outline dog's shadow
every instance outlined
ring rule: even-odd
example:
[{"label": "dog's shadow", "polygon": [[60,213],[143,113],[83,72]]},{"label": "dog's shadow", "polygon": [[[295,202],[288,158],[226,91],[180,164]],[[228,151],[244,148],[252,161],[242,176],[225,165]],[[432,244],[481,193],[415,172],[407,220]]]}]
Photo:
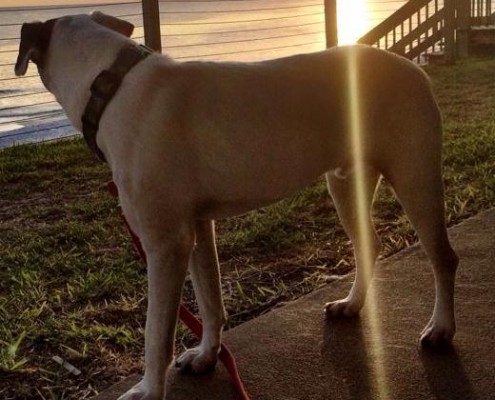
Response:
[{"label": "dog's shadow", "polygon": [[[322,348],[322,357],[323,369],[327,376],[332,376],[338,385],[344,385],[350,400],[374,400],[383,395],[384,391],[393,397],[395,383],[392,379],[392,386],[386,386],[389,384],[380,373],[385,371],[394,374],[386,364],[391,355],[384,353],[382,360],[378,360],[372,355],[370,350],[378,339],[366,337],[362,321],[358,318],[349,319],[333,320],[323,326],[324,342]],[[416,369],[418,376],[425,376],[424,389],[430,393],[429,398],[440,400],[479,400],[473,389],[456,349],[452,347],[441,351],[419,350],[415,359],[410,360],[404,359],[403,362],[414,363],[410,367]],[[415,390],[411,385],[410,391]]]},{"label": "dog's shadow", "polygon": [[474,393],[472,385],[467,375],[457,351],[453,346],[439,351],[423,350],[419,352],[419,356],[423,365],[430,390],[436,399],[463,400],[479,400],[479,397]]}]

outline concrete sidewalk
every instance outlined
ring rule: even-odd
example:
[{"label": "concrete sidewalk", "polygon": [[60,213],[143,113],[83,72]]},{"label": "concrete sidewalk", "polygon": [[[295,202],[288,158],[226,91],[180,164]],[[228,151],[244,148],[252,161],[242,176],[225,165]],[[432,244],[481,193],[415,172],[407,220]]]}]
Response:
[{"label": "concrete sidewalk", "polygon": [[[325,302],[345,296],[350,288],[352,276],[331,284],[284,307],[278,309],[229,331],[225,335],[225,341],[235,354],[245,386],[253,400],[367,400],[377,399],[402,400],[494,400],[495,394],[495,209],[463,222],[449,231],[455,248],[461,259],[456,293],[458,329],[454,349],[442,352],[428,352],[418,348],[418,335],[430,317],[434,299],[433,280],[430,265],[420,247],[416,245],[380,263],[374,281],[378,310],[378,323],[374,323],[368,304],[358,318],[347,320],[325,320],[322,310]],[[184,376],[173,370],[170,376],[167,400],[235,400],[235,393],[223,366],[219,366],[214,374],[202,377]],[[95,400],[114,400],[137,380],[133,377],[100,394]],[[372,329],[377,324],[380,329]]]}]

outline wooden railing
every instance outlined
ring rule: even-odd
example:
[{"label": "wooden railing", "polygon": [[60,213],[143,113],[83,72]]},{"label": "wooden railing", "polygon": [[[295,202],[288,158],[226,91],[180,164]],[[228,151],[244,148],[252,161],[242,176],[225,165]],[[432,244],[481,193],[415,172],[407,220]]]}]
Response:
[{"label": "wooden railing", "polygon": [[494,7],[493,0],[471,0],[471,7],[470,11],[471,19],[471,25],[475,26],[490,25],[495,24],[495,11]]},{"label": "wooden railing", "polygon": [[450,26],[446,22],[447,16],[452,13],[449,9],[449,0],[410,0],[381,23],[359,39],[359,43],[371,45],[391,51],[402,55],[410,59],[420,62],[424,62],[429,54],[443,50],[446,40],[446,27]]},{"label": "wooden railing", "polygon": [[382,22],[358,40],[359,43],[371,45],[394,52],[421,63],[426,61],[434,54],[443,54],[446,62],[454,62],[457,57],[466,57],[468,50],[468,42],[469,30],[473,27],[495,25],[495,0],[410,0]]}]

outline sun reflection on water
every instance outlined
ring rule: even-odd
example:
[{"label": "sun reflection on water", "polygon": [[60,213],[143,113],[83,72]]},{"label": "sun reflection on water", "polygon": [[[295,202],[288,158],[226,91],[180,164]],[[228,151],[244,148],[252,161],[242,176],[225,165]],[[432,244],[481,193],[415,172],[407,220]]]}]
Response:
[{"label": "sun reflection on water", "polygon": [[369,18],[368,5],[366,0],[337,0],[338,34],[339,44],[343,45],[355,43],[360,37],[364,35],[369,28]]}]

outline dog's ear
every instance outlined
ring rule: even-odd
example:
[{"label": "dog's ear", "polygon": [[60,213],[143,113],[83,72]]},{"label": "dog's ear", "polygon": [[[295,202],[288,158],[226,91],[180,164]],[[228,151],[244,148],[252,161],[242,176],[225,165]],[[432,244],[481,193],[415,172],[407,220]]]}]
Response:
[{"label": "dog's ear", "polygon": [[49,45],[54,24],[56,19],[43,22],[23,23],[21,30],[21,39],[17,61],[15,67],[15,74],[18,76],[25,75],[27,70],[29,61],[32,61],[39,66],[41,64]]},{"label": "dog's ear", "polygon": [[91,18],[96,22],[110,29],[129,37],[131,36],[134,30],[134,25],[127,21],[108,15],[98,11],[94,11],[96,12],[91,13]]}]

